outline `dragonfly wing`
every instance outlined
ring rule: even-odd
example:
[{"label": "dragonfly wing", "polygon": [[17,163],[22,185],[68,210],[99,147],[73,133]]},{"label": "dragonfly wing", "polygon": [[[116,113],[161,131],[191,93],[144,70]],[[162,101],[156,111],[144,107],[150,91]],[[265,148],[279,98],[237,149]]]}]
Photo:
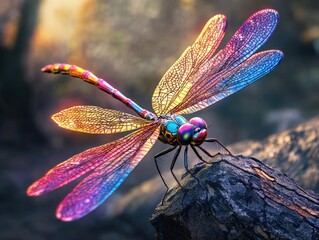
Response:
[{"label": "dragonfly wing", "polygon": [[[275,29],[278,23],[279,16],[278,12],[272,9],[265,9],[255,13],[246,20],[242,25],[235,33],[226,45],[224,49],[217,53],[206,65],[209,65],[213,72],[218,72],[222,70],[229,70],[237,66],[241,63],[247,59],[261,47],[269,38]],[[196,79],[198,82],[199,78]]]},{"label": "dragonfly wing", "polygon": [[106,162],[97,168],[87,177],[78,184],[64,199],[59,205],[56,212],[56,217],[64,221],[71,221],[79,218],[87,214],[96,208],[101,204],[114,192],[150,149],[155,142],[159,134],[158,125],[154,124],[146,129],[142,129],[137,131],[131,135],[119,146],[116,145],[111,147],[105,158]]},{"label": "dragonfly wing", "polygon": [[[228,73],[248,59],[255,52],[261,47],[270,36],[274,30],[278,22],[278,14],[275,10],[269,9],[265,9],[254,14],[246,20],[244,24],[240,27],[226,45],[225,48],[220,51],[213,57],[209,59],[203,64],[199,68],[189,81],[193,82],[186,95],[184,95],[183,100],[170,111],[170,113],[192,113],[208,106],[204,104],[198,104],[198,108],[192,108],[192,111],[186,111],[185,109],[192,105],[194,105],[202,100],[203,96],[203,91],[206,90],[210,93],[213,92],[212,88],[208,88],[208,86],[214,87],[217,85],[224,85],[217,82],[226,79],[221,76]],[[217,89],[217,93],[223,89]]]},{"label": "dragonfly wing", "polygon": [[151,122],[136,116],[129,114],[114,110],[106,109],[94,106],[76,106],[61,111],[53,115],[52,118],[60,127],[75,131],[96,134],[109,134],[137,129],[149,124]]},{"label": "dragonfly wing", "polygon": [[161,80],[154,92],[152,99],[152,103],[154,111],[158,115],[166,114],[175,106],[179,104],[193,84],[190,77],[195,73],[202,64],[212,57],[224,35],[226,26],[226,17],[222,15],[216,15],[207,22],[201,33],[192,46],[188,47],[177,61],[170,67]]},{"label": "dragonfly wing", "polygon": [[278,50],[270,50],[255,54],[248,59],[244,62],[231,70],[221,75],[215,76],[213,78],[206,87],[201,89],[199,88],[195,96],[190,95],[179,107],[184,110],[175,110],[179,114],[186,114],[195,112],[208,106],[232,94],[249,85],[268,73],[279,63],[283,56],[282,52]]},{"label": "dragonfly wing", "polygon": [[112,174],[112,170],[116,166],[121,165],[135,166],[142,157],[144,156],[154,143],[158,135],[158,131],[154,131],[158,128],[158,123],[153,123],[144,127],[116,141],[97,147],[89,149],[70,158],[50,170],[41,178],[36,181],[28,188],[27,193],[30,196],[39,196],[56,189],[76,179],[101,166],[105,169],[105,176]]}]

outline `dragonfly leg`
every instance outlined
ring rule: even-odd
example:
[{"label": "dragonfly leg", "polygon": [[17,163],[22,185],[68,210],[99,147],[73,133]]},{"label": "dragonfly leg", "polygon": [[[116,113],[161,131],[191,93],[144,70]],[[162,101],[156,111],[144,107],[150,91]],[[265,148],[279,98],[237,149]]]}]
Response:
[{"label": "dragonfly leg", "polygon": [[163,206],[163,202],[166,195],[169,189],[169,188],[163,177],[159,168],[157,160],[158,160],[158,158],[174,150],[177,146],[173,146],[173,147],[166,149],[155,155],[154,157],[156,168],[166,188],[166,190],[165,194],[164,194],[161,202]]},{"label": "dragonfly leg", "polygon": [[[205,142],[214,142],[216,143],[224,149],[229,155],[233,156],[229,150],[220,142],[216,139],[214,138],[208,138],[210,139],[206,139]],[[218,154],[216,154],[212,156],[220,155],[220,152],[216,153]]]},{"label": "dragonfly leg", "polygon": [[202,156],[201,156],[193,145],[191,145],[191,147],[194,152],[199,159],[203,162],[207,164],[211,164],[210,163],[202,158]]},{"label": "dragonfly leg", "polygon": [[[233,156],[229,150],[220,142],[217,139],[213,138],[209,138],[211,139],[206,139],[205,142],[214,142],[216,143],[226,151],[229,155]],[[217,156],[222,154],[220,152],[216,152],[218,153],[211,155],[213,154],[211,154],[205,149],[200,145],[196,146],[203,151],[206,155],[212,158],[216,157]],[[200,156],[196,150],[194,151],[197,156],[203,161],[203,160]],[[205,161],[203,162],[210,163],[206,161]],[[194,147],[193,150],[195,149]]]},{"label": "dragonfly leg", "polygon": [[178,179],[174,173],[173,171],[174,169],[175,164],[181,150],[181,146],[179,146],[177,150],[171,163],[170,169],[171,173],[176,181],[182,190],[183,188],[180,183]]},{"label": "dragonfly leg", "polygon": [[[198,148],[202,150],[205,154],[211,158],[213,158],[221,154],[220,153],[220,152],[215,153],[217,154],[212,155],[205,149],[199,145],[198,147],[197,145]],[[212,164],[210,162],[207,163]]]},{"label": "dragonfly leg", "polygon": [[[205,140],[205,142],[215,142],[221,146],[230,156],[237,158],[237,157],[232,154],[225,146],[216,139],[214,138],[209,139]],[[211,158],[213,158],[219,155],[221,155],[221,152],[217,152],[216,154],[211,154],[204,148],[200,145],[199,145],[195,147],[198,147],[202,151],[208,156]],[[193,145],[192,147],[195,153],[199,158],[202,161],[208,164],[213,164],[213,162],[210,162],[206,161],[203,159]]]},{"label": "dragonfly leg", "polygon": [[184,168],[186,169],[187,173],[189,173],[198,183],[199,185],[200,183],[200,182],[198,178],[189,170],[188,165],[188,158],[187,154],[188,150],[188,146],[185,147],[184,156]]}]

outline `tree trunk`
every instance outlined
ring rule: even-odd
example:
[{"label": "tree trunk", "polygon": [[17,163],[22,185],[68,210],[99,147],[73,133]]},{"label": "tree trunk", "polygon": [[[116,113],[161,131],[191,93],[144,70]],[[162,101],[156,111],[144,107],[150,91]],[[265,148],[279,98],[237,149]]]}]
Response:
[{"label": "tree trunk", "polygon": [[27,81],[25,65],[27,54],[29,50],[31,41],[37,21],[38,11],[40,0],[26,0],[22,2],[20,19],[19,20],[17,35],[15,41],[14,46],[10,49],[2,47],[0,50],[1,59],[0,64],[0,110],[1,114],[0,119],[2,123],[1,136],[0,141],[7,143],[15,143],[26,144],[31,140],[44,140],[34,121],[32,111],[32,90]]}]

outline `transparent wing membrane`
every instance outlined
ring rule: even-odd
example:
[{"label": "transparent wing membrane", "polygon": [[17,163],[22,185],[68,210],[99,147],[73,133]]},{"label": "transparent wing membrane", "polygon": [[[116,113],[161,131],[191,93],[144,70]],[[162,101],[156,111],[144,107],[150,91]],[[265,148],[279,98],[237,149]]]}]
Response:
[{"label": "transparent wing membrane", "polygon": [[195,91],[189,92],[183,103],[176,107],[173,111],[179,114],[186,114],[195,112],[205,108],[230,95],[244,88],[270,72],[281,60],[283,56],[282,52],[277,50],[270,50],[268,51],[261,52],[254,55],[233,69],[222,74],[216,74],[210,77],[209,72],[206,75],[207,78],[212,78],[212,81],[208,81],[204,88],[200,86]]},{"label": "transparent wing membrane", "polygon": [[[160,113],[181,113],[185,114],[195,112],[206,107],[239,90],[255,81],[269,72],[279,61],[283,55],[279,50],[273,50],[277,53],[267,53],[264,60],[269,64],[264,67],[261,64],[262,60],[258,59],[261,55],[250,58],[265,42],[269,38],[276,26],[278,21],[278,13],[270,9],[266,9],[258,12],[249,17],[245,22],[236,32],[224,48],[213,57],[207,54],[198,65],[194,64],[192,56],[196,56],[201,47],[196,48],[188,49],[173,66],[173,70],[177,72],[180,67],[180,75],[173,74],[171,69],[166,73],[160,83],[161,85],[156,93],[158,94],[157,99],[164,100],[164,108],[160,109]],[[247,76],[242,80],[233,80],[237,77],[230,75],[239,74],[244,74],[249,75],[245,69],[249,69],[249,64],[254,65],[254,72],[258,66],[258,74],[251,73],[255,76],[250,78]],[[181,91],[178,92],[175,88],[180,82],[186,87]],[[196,40],[197,45],[203,44],[204,49],[206,41],[200,41]],[[186,67],[190,67],[195,66],[193,70],[185,71]],[[223,29],[225,26],[220,22],[215,22]],[[220,42],[223,34],[219,33],[218,43]],[[201,35],[205,36],[205,27]],[[222,21],[226,22],[224,17]]]},{"label": "transparent wing membrane", "polygon": [[52,118],[60,127],[75,131],[76,131],[94,134],[109,134],[137,129],[142,127],[151,123],[151,122],[136,116],[118,111],[114,110],[106,109],[94,106],[76,106],[61,111],[53,115]]},{"label": "transparent wing membrane", "polygon": [[154,144],[159,134],[158,123],[154,123],[134,132],[131,134],[118,140],[95,148],[89,149],[81,153],[74,156],[50,170],[45,175],[30,186],[27,191],[28,195],[33,196],[39,196],[58,188],[82,176],[87,173],[91,172],[86,178],[81,181],[78,185],[59,205],[57,211],[57,217],[65,221],[70,221],[82,217],[97,207],[111,195],[146,154]]},{"label": "transparent wing membrane", "polygon": [[169,69],[162,78],[154,92],[152,100],[153,109],[157,115],[162,115],[170,112],[170,110],[181,102],[194,83],[192,81],[194,75],[198,70],[198,68],[208,60],[214,54],[224,35],[226,26],[226,17],[222,15],[216,15],[208,21],[201,33],[192,46],[188,47],[181,56]]}]

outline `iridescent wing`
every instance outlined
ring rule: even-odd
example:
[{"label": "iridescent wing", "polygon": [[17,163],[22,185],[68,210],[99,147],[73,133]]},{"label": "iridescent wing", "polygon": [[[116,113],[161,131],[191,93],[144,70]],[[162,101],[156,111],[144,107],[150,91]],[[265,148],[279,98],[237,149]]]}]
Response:
[{"label": "iridescent wing", "polygon": [[109,134],[137,129],[142,127],[151,123],[151,122],[141,118],[130,114],[114,110],[106,109],[94,106],[76,106],[61,111],[53,115],[52,118],[60,127],[75,131],[96,134]]},{"label": "iridescent wing", "polygon": [[269,51],[252,56],[265,42],[269,38],[276,26],[278,21],[278,14],[275,10],[267,9],[258,12],[254,14],[238,29],[234,35],[226,45],[224,49],[220,51],[214,56],[201,65],[188,81],[191,86],[178,104],[169,107],[169,113],[185,114],[194,112],[204,108],[249,85],[272,70],[278,63],[283,56],[282,52],[277,50]]},{"label": "iridescent wing", "polygon": [[87,150],[70,158],[49,171],[41,178],[34,183],[28,188],[27,193],[30,196],[39,196],[58,188],[90,172],[90,174],[79,183],[65,198],[59,205],[56,212],[56,216],[63,221],[71,221],[79,218],[89,213],[101,204],[113,193],[151,148],[155,142],[159,134],[159,123],[153,123],[136,131],[131,134],[111,143]]},{"label": "iridescent wing", "polygon": [[282,52],[277,50],[270,50],[255,54],[244,62],[232,69],[217,75],[211,76],[209,70],[203,77],[210,79],[205,86],[201,84],[191,89],[181,104],[172,109],[172,113],[185,114],[192,113],[207,107],[249,85],[268,73],[279,63],[283,56]]},{"label": "iridescent wing", "polygon": [[257,49],[261,47],[270,36],[277,25],[278,19],[278,13],[271,9],[266,9],[253,14],[236,32],[227,44],[225,48],[201,67],[194,77],[196,83],[191,88],[180,104],[170,111],[173,113],[185,114],[195,112],[204,108],[249,85],[268,73],[279,63],[283,56],[282,51],[276,50],[266,51],[258,54],[252,55]]},{"label": "iridescent wing", "polygon": [[222,15],[216,15],[208,21],[201,33],[192,46],[188,47],[181,56],[168,70],[159,83],[153,94],[152,101],[153,109],[158,116],[168,113],[173,108],[181,102],[193,84],[192,80],[194,75],[205,62],[212,57],[224,35],[226,26],[226,17]]}]

